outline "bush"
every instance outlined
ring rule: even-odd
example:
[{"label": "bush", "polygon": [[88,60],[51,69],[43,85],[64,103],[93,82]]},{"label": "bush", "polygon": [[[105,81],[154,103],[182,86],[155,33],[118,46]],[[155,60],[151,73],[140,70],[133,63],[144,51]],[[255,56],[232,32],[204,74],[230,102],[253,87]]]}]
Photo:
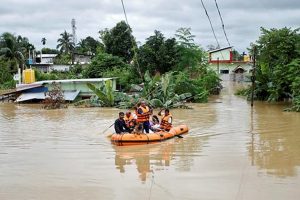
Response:
[{"label": "bush", "polygon": [[10,72],[9,66],[9,62],[6,61],[2,59],[0,59],[0,89],[8,89],[15,88],[16,83],[13,79],[13,77],[11,73]]},{"label": "bush", "polygon": [[175,76],[175,93],[180,94],[187,93],[191,93],[195,102],[207,102],[208,100],[208,96],[211,94],[218,94],[221,88],[220,80],[218,76],[214,71],[204,69],[206,70],[198,71],[199,75],[197,77],[193,78],[190,77],[189,72],[178,72]]},{"label": "bush", "polygon": [[132,84],[135,84],[141,82],[141,81],[138,75],[132,72],[135,70],[131,69],[131,66],[127,66],[129,67],[119,68],[115,67],[111,69],[109,69],[103,72],[103,77],[116,77],[118,78],[117,81],[121,88],[120,89],[120,90],[125,91],[129,91],[129,88],[130,90]]},{"label": "bush", "polygon": [[98,53],[92,60],[91,64],[87,66],[87,67],[83,72],[83,76],[86,78],[99,78],[103,77],[103,73],[109,70],[111,70],[115,68],[119,68],[121,69],[125,67],[126,67],[126,65],[122,60],[122,59],[116,56],[110,55],[112,54],[102,53]]}]

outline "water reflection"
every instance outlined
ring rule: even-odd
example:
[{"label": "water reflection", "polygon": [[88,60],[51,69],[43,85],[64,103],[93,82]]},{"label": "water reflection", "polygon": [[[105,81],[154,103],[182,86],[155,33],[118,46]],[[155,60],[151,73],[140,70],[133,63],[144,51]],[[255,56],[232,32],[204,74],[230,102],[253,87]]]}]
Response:
[{"label": "water reflection", "polygon": [[297,176],[297,167],[300,166],[300,144],[299,146],[300,136],[299,132],[300,128],[300,117],[299,113],[282,112],[284,106],[280,105],[268,105],[258,102],[254,107],[251,125],[251,141],[248,146],[248,150],[252,165],[256,165],[271,175],[275,175],[279,177]]},{"label": "water reflection", "polygon": [[148,174],[152,171],[151,167],[154,166],[160,167],[162,169],[170,165],[171,157],[174,151],[174,143],[179,142],[174,140],[173,141],[164,143],[144,145],[124,146],[113,146],[116,152],[115,159],[115,164],[117,169],[122,173],[126,173],[126,166],[135,165],[139,175],[140,181],[145,182]]},{"label": "water reflection", "polygon": [[16,105],[11,103],[0,103],[0,120],[1,118],[4,122],[4,118],[6,120],[10,120],[15,118],[16,116]]},{"label": "water reflection", "polygon": [[194,163],[193,162],[196,156],[201,156],[201,152],[204,145],[209,138],[209,136],[197,137],[187,137],[183,139],[176,138],[161,143],[145,145],[123,146],[113,146],[115,153],[115,164],[120,173],[126,173],[126,168],[131,166],[135,166],[138,173],[139,179],[143,182],[145,182],[149,174],[155,171],[167,170],[171,165],[175,166],[176,170],[183,171],[190,171],[190,170]]}]

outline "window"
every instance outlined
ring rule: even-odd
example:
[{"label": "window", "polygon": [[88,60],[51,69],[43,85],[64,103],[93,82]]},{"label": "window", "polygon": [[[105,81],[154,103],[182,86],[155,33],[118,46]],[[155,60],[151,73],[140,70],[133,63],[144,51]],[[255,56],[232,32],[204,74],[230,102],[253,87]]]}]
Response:
[{"label": "window", "polygon": [[220,73],[223,74],[229,74],[229,70],[220,70]]}]

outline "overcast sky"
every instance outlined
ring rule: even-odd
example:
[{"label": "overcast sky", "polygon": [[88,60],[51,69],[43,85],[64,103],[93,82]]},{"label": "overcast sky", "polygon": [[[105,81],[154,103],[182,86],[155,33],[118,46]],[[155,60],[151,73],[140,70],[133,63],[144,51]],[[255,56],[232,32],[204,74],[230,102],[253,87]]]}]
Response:
[{"label": "overcast sky", "polygon": [[[65,30],[71,34],[71,19],[75,17],[77,29],[76,32],[78,41],[88,36],[99,39],[98,31],[107,28],[112,28],[118,22],[125,19],[122,8],[121,0],[8,0],[0,0],[0,33],[6,32],[10,32],[27,37],[38,49],[42,47],[41,42],[41,38],[45,37],[47,41],[46,47],[55,48],[59,34]],[[201,0],[123,0],[126,8],[129,23],[133,30],[133,35],[143,44],[148,37],[152,35],[154,30],[159,30],[167,37],[173,37],[177,29],[181,27],[188,27],[192,28],[192,33],[196,36],[195,41],[204,48],[211,44],[216,46],[216,42],[212,33],[209,22],[201,4]],[[245,51],[249,44],[257,39],[260,33],[259,27],[274,28],[290,27],[295,28],[300,27],[300,0],[253,0],[249,1],[231,0],[217,0],[223,19],[228,38],[231,44],[240,52]],[[215,0],[203,0],[211,20],[221,47],[227,46],[220,20],[215,4]]]}]

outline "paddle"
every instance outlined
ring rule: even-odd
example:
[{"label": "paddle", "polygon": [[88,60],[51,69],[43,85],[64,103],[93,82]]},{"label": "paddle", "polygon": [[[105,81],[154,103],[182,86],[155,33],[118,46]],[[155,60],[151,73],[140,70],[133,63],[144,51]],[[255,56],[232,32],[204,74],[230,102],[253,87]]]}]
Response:
[{"label": "paddle", "polygon": [[112,127],[115,123],[112,124],[101,133],[104,134],[108,129]]}]

